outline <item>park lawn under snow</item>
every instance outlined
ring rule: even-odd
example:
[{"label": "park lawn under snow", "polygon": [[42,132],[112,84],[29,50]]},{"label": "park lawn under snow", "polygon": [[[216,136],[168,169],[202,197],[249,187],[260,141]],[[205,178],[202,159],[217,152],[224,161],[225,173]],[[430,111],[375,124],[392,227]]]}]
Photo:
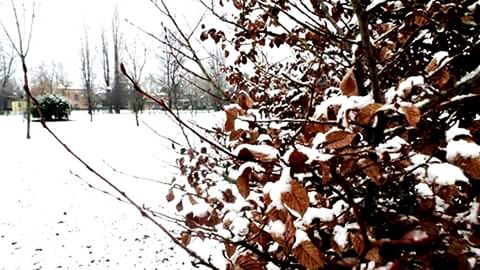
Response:
[{"label": "park lawn under snow", "polygon": [[[183,250],[175,245],[162,231],[140,215],[134,207],[93,188],[104,190],[116,194],[76,160],[42,128],[39,122],[32,123],[32,140],[25,140],[26,125],[22,120],[22,116],[0,116],[0,269],[192,269],[190,258]],[[133,114],[126,113],[118,115],[97,113],[92,124],[86,112],[74,112],[69,122],[53,122],[48,124],[58,136],[95,169],[117,185],[141,205],[150,206],[163,213],[174,216],[174,206],[167,204],[165,197],[169,187],[152,181],[142,180],[114,171],[111,167],[129,174],[169,182],[177,171],[174,165],[176,156],[169,141],[158,136],[142,123],[136,128]],[[177,125],[162,112],[141,114],[143,120],[162,135],[182,141],[182,134]],[[223,264],[221,251],[208,241],[198,240],[189,245],[207,259],[210,255],[216,265]],[[220,119],[217,114],[197,113],[183,113],[184,118],[198,121],[206,126],[216,124]],[[178,227],[163,220],[158,220],[170,229],[180,233]]]}]

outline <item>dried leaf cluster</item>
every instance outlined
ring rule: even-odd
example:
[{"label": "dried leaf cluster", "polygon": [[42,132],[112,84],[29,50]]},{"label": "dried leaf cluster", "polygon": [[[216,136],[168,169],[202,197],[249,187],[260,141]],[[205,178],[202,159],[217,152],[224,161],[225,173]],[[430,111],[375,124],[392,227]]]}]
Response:
[{"label": "dried leaf cluster", "polygon": [[[213,135],[234,155],[226,156],[207,144],[197,151],[189,151],[178,160],[188,192],[170,193],[167,199],[176,205],[188,228],[180,237],[187,246],[191,236],[214,238],[224,245],[229,269],[478,269],[480,265],[480,86],[479,82],[480,46],[480,4],[476,1],[414,1],[276,0],[224,0],[219,3],[228,11],[234,6],[235,14],[219,17],[235,27],[234,36],[214,29],[202,33],[201,40],[211,39],[220,44],[228,57],[236,57],[227,77],[235,91],[231,92],[231,104],[225,107],[225,125]],[[272,64],[262,58],[262,50],[286,49],[293,53],[288,60]],[[369,45],[360,41],[359,21],[367,24]],[[363,10],[355,15],[352,2],[361,2]],[[253,75],[242,71],[244,64],[254,65]],[[375,76],[380,93],[375,93]]]}]

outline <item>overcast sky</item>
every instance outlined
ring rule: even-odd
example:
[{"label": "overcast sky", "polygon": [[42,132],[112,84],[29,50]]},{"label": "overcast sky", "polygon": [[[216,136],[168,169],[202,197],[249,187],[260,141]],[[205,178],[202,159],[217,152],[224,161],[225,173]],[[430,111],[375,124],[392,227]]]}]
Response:
[{"label": "overcast sky", "polygon": [[[90,38],[94,46],[100,46],[100,30],[103,26],[110,27],[115,7],[117,7],[121,16],[150,31],[157,33],[161,32],[160,23],[166,21],[149,0],[37,0],[40,4],[36,16],[30,53],[27,59],[30,67],[38,66],[42,61],[46,63],[59,62],[63,65],[72,81],[76,84],[80,81],[79,62],[80,39],[83,33],[84,25],[88,25]],[[192,23],[203,14],[203,10],[195,0],[165,0],[179,19],[186,23]],[[151,44],[151,40],[147,38],[132,27],[124,23],[121,29],[129,39],[138,35],[137,39],[144,39]],[[13,16],[4,16],[10,6],[10,0],[0,0],[5,3],[1,7],[2,19],[7,26],[13,24]],[[13,0],[19,4],[24,0]],[[97,55],[97,61],[98,67],[100,55]],[[25,0],[26,4],[32,0]]]}]

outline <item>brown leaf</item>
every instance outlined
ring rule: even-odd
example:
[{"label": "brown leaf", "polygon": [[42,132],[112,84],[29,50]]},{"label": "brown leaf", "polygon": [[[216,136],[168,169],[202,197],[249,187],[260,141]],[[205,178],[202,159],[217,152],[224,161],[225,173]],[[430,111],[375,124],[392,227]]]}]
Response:
[{"label": "brown leaf", "polygon": [[196,205],[197,203],[197,201],[192,197],[194,196],[190,195],[188,197],[190,202],[192,205]]},{"label": "brown leaf", "polygon": [[344,76],[340,84],[340,88],[345,96],[359,96],[357,84],[354,74],[353,69],[349,69],[345,75]]},{"label": "brown leaf", "polygon": [[252,255],[250,254],[246,254],[248,255],[243,255],[239,256],[235,262],[235,270],[262,270],[266,269],[265,264],[265,263],[259,260]]},{"label": "brown leaf", "polygon": [[232,190],[229,188],[227,189],[223,192],[223,200],[228,203],[234,203],[236,201],[236,197],[233,194]]},{"label": "brown leaf", "polygon": [[300,245],[293,250],[293,253],[296,258],[301,265],[308,269],[316,269],[323,268],[325,263],[323,259],[321,257],[320,251],[314,246],[312,242],[307,240],[308,241],[303,241]]},{"label": "brown leaf", "polygon": [[355,134],[345,131],[335,131],[328,133],[326,136],[326,144],[327,142],[326,148],[329,149],[336,149],[345,147],[350,145],[355,137]]},{"label": "brown leaf", "polygon": [[232,0],[232,2],[235,8],[239,9],[239,11],[242,7],[242,3],[241,0]]},{"label": "brown leaf", "polygon": [[239,139],[245,132],[243,129],[237,129],[239,130],[234,130],[231,132],[229,137],[230,141],[234,141]]},{"label": "brown leaf", "polygon": [[187,246],[190,242],[191,240],[191,233],[189,232],[182,232],[181,235],[180,239],[182,243],[183,246]]},{"label": "brown leaf", "polygon": [[237,246],[231,242],[227,240],[224,242],[226,254],[228,258],[231,258],[234,254],[236,250]]},{"label": "brown leaf", "polygon": [[449,246],[447,252],[452,255],[457,256],[462,255],[468,248],[468,242],[464,239],[460,239],[453,241]]},{"label": "brown leaf", "polygon": [[405,115],[407,121],[410,126],[415,127],[420,120],[421,118],[421,112],[416,106],[412,105],[411,106],[407,106],[402,108],[402,111]]},{"label": "brown leaf", "polygon": [[382,257],[381,257],[379,248],[378,247],[370,249],[366,254],[364,258],[370,261],[372,261],[376,263],[380,263],[382,261]]},{"label": "brown leaf", "polygon": [[359,265],[361,261],[358,258],[354,257],[346,257],[336,262],[338,266],[342,267],[343,268],[353,269]]},{"label": "brown leaf", "polygon": [[184,209],[182,200],[180,200],[176,206],[176,210],[179,212],[180,212]]},{"label": "brown leaf", "polygon": [[346,176],[352,172],[356,167],[357,162],[356,158],[346,158],[342,160],[340,164],[340,172],[342,176]]},{"label": "brown leaf", "polygon": [[249,167],[247,168],[246,168],[238,178],[236,182],[236,185],[241,195],[245,198],[247,198],[250,193],[250,185],[249,187],[250,182],[250,178],[252,171],[253,170]]},{"label": "brown leaf", "polygon": [[328,131],[330,127],[330,125],[319,124],[315,123],[306,123],[303,129],[303,135],[306,141],[311,141],[309,140],[315,137],[317,133],[322,132],[322,133]]},{"label": "brown leaf", "polygon": [[259,245],[265,250],[268,248],[268,243],[272,242],[272,238],[270,234],[261,229],[254,223],[250,223],[249,227],[249,231],[248,238],[253,242]]},{"label": "brown leaf", "polygon": [[208,38],[208,33],[207,31],[203,31],[200,36],[200,40],[203,41],[207,40]]},{"label": "brown leaf", "polygon": [[269,147],[265,146],[260,148],[255,146],[249,147],[246,144],[244,148],[243,146],[238,153],[238,158],[244,160],[252,160],[264,162],[276,162],[278,159],[278,151],[273,147]]},{"label": "brown leaf", "polygon": [[292,168],[296,168],[299,169],[305,167],[305,163],[308,159],[307,155],[295,149],[290,155],[288,160],[289,164]]},{"label": "brown leaf", "polygon": [[297,182],[299,181],[292,180],[290,184],[291,188],[290,192],[283,193],[282,196],[282,201],[290,208],[299,213],[303,216],[309,206],[309,200],[307,192],[301,183]]},{"label": "brown leaf", "polygon": [[226,121],[224,125],[224,128],[226,132],[232,131],[234,129],[234,125],[235,121],[239,115],[240,113],[240,108],[237,107],[239,106],[229,106],[229,107],[225,109],[226,117]]},{"label": "brown leaf", "polygon": [[427,19],[423,16],[419,15],[416,15],[415,18],[415,24],[418,26],[422,26],[427,23]]},{"label": "brown leaf", "polygon": [[361,109],[360,110],[356,116],[356,121],[361,125],[371,125],[375,116],[377,112],[383,105],[379,103],[373,103]]},{"label": "brown leaf", "polygon": [[446,85],[449,81],[451,77],[450,78],[450,73],[448,69],[448,67],[444,67],[439,71],[437,72],[433,78],[433,82],[436,83],[434,84],[440,88],[441,88]]},{"label": "brown leaf", "polygon": [[358,254],[362,254],[365,248],[365,244],[362,236],[359,232],[355,232],[355,233],[350,234],[350,238],[354,248],[357,253]]},{"label": "brown leaf", "polygon": [[322,176],[322,180],[323,184],[327,184],[330,181],[332,177],[329,164],[326,162],[320,162],[320,172]]},{"label": "brown leaf", "polygon": [[359,160],[359,164],[361,167],[363,172],[371,179],[377,184],[381,184],[382,175],[381,171],[381,167],[378,164],[378,163],[371,159],[365,158]]},{"label": "brown leaf", "polygon": [[167,201],[170,202],[174,200],[175,198],[174,194],[172,190],[170,190],[167,195],[166,198]]},{"label": "brown leaf", "polygon": [[242,108],[242,109],[246,110],[252,108],[252,107],[254,103],[253,99],[250,96],[246,91],[241,91],[238,96],[238,103]]},{"label": "brown leaf", "polygon": [[464,170],[464,172],[474,179],[480,180],[480,157],[476,157],[478,158],[471,158],[467,160],[463,163],[466,165],[462,166],[461,166]]},{"label": "brown leaf", "polygon": [[381,62],[383,62],[389,59],[393,56],[393,53],[391,49],[387,47],[383,47],[380,49],[379,58]]}]

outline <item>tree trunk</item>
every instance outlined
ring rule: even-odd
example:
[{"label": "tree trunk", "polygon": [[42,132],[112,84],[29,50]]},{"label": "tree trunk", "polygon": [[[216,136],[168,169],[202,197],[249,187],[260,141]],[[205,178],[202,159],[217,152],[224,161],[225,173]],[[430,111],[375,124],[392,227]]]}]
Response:
[{"label": "tree trunk", "polygon": [[27,118],[27,133],[26,138],[29,139],[31,138],[30,133],[30,129],[31,117],[30,113],[31,109],[31,101],[30,97],[27,97],[27,106],[26,110]]}]

